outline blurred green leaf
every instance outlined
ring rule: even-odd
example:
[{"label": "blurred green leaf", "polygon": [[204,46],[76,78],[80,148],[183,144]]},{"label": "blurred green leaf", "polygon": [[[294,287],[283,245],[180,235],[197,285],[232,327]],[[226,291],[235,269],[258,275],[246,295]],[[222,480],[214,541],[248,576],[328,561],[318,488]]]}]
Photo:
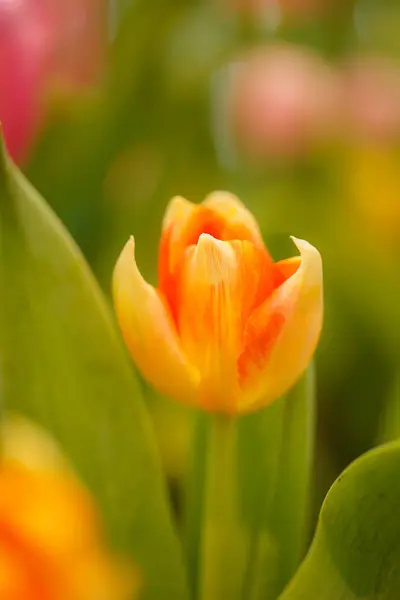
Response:
[{"label": "blurred green leaf", "polygon": [[6,408],[23,413],[44,425],[55,435],[100,504],[113,542],[120,550],[129,553],[141,567],[144,586],[143,598],[150,600],[170,598],[183,600],[187,598],[183,564],[171,520],[162,473],[149,420],[144,408],[135,376],[121,345],[101,293],[81,255],[61,224],[26,180],[3,154],[0,167],[0,192],[2,299],[1,345],[3,398]]},{"label": "blurred green leaf", "polygon": [[396,442],[374,449],[357,460],[337,479],[327,496],[321,511],[317,532],[310,551],[294,579],[281,596],[280,600],[354,600],[361,598],[365,600],[398,600],[400,591],[400,521],[398,517],[398,508],[400,504],[400,444]]},{"label": "blurred green leaf", "polygon": [[296,571],[306,549],[308,530],[310,479],[312,470],[315,426],[315,408],[314,371],[311,365],[301,379],[286,396],[259,413],[244,418],[241,422],[239,432],[239,478],[242,497],[243,516],[251,532],[246,598],[267,600],[276,598]]},{"label": "blurred green leaf", "polygon": [[54,107],[46,135],[42,138],[28,169],[28,176],[67,224],[73,235],[79,242],[85,254],[93,263],[101,247],[104,230],[110,231],[110,223],[114,218],[115,205],[110,207],[104,202],[104,183],[113,164],[127,149],[159,138],[159,132],[165,122],[169,122],[164,113],[164,76],[161,66],[164,60],[166,38],[177,17],[186,5],[186,0],[178,0],[172,4],[169,0],[159,0],[150,7],[147,0],[137,0],[126,7],[111,47],[107,72],[103,84],[91,97],[65,100]]},{"label": "blurred green leaf", "polygon": [[183,541],[189,579],[195,598],[199,583],[199,566],[202,538],[202,532],[204,517],[204,491],[206,483],[206,458],[209,424],[209,415],[198,412],[193,427],[192,441],[188,458],[188,466],[184,484],[185,499]]},{"label": "blurred green leaf", "polygon": [[385,409],[382,417],[380,430],[378,436],[378,441],[382,443],[392,441],[400,438],[400,376],[397,375],[386,403]]}]

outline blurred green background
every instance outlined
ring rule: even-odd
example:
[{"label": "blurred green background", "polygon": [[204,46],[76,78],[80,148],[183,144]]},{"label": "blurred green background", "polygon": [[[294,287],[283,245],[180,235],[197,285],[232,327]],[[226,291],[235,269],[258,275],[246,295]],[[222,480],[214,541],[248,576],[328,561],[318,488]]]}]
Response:
[{"label": "blurred green background", "polygon": [[[305,238],[320,249],[324,264],[326,310],[323,334],[316,357],[318,400],[318,441],[315,470],[315,515],[332,480],[352,459],[396,431],[397,378],[400,344],[400,143],[400,4],[395,0],[117,0],[73,0],[67,18],[61,3],[27,2],[40,7],[23,25],[29,29],[51,9],[58,16],[57,42],[44,50],[58,60],[44,61],[40,78],[17,82],[6,61],[0,61],[4,81],[0,111],[7,142],[12,147],[14,133],[7,121],[29,113],[36,124],[22,132],[22,151],[14,153],[24,172],[62,219],[82,249],[107,295],[114,263],[129,234],[136,236],[138,264],[147,279],[155,284],[159,233],[163,212],[170,198],[178,194],[197,202],[214,189],[225,189],[237,194],[258,218],[268,247],[276,260],[294,254],[289,235]],[[144,385],[174,497],[179,501],[179,485],[185,470],[191,412],[155,395]],[[10,35],[0,46],[0,55],[14,48],[13,70],[22,73],[34,58],[27,35],[22,42]],[[0,26],[19,27],[18,17],[8,15],[7,2],[0,2]],[[65,23],[74,22],[74,14],[79,17],[71,31],[64,32]],[[82,64],[88,65],[82,77],[74,77]],[[7,88],[12,88],[14,96],[7,101]],[[67,65],[59,58],[74,55]]]}]

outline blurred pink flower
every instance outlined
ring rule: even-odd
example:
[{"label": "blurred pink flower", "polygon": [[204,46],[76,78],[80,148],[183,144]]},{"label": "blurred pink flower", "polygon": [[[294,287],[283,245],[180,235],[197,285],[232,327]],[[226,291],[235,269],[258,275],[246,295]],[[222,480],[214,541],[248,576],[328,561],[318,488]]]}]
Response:
[{"label": "blurred pink flower", "polygon": [[256,16],[264,16],[270,12],[274,12],[278,9],[285,15],[292,17],[305,17],[317,15],[322,13],[331,5],[331,0],[219,0],[220,4],[230,10],[244,14],[252,14]]},{"label": "blurred pink flower", "polygon": [[105,42],[102,4],[102,0],[0,0],[0,78],[2,82],[2,92],[0,96],[0,116],[8,149],[13,157],[18,162],[24,161],[43,120],[45,96],[51,85],[75,86],[89,83],[98,73]]},{"label": "blurred pink flower", "polygon": [[232,80],[228,105],[230,124],[240,146],[256,158],[267,155],[296,156],[304,153],[316,142],[328,135],[336,108],[337,96],[336,76],[321,58],[297,47],[285,46],[275,46],[255,51],[238,65]]},{"label": "blurred pink flower", "polygon": [[389,59],[381,57],[365,57],[356,59],[342,73],[342,119],[344,131],[357,138],[364,140],[388,141],[400,138],[400,66]]}]

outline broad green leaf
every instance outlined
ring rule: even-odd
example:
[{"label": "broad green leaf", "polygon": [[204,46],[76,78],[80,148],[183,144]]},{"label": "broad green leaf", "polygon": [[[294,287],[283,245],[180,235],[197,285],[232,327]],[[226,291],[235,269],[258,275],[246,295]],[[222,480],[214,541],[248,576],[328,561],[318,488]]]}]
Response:
[{"label": "broad green leaf", "polygon": [[245,587],[246,597],[255,600],[274,600],[294,574],[304,555],[307,541],[309,496],[313,454],[315,421],[314,392],[314,373],[311,365],[303,376],[287,395],[262,411],[243,419],[239,432],[239,478],[242,495],[243,516],[250,531],[250,548],[247,583]]},{"label": "broad green leaf", "polygon": [[2,301],[1,325],[2,391],[4,404],[9,410],[21,412],[44,425],[54,434],[99,502],[112,540],[116,547],[134,557],[142,571],[143,598],[147,600],[163,600],[167,597],[182,600],[187,598],[183,565],[168,506],[165,486],[149,419],[144,407],[134,372],[122,347],[107,307],[95,281],[77,248],[60,223],[36,192],[3,154],[0,163],[0,197]]},{"label": "broad green leaf", "polygon": [[357,459],[336,481],[329,492],[323,505],[315,538],[310,551],[292,582],[281,596],[279,600],[397,600],[400,596],[400,443],[394,442],[377,448]]}]

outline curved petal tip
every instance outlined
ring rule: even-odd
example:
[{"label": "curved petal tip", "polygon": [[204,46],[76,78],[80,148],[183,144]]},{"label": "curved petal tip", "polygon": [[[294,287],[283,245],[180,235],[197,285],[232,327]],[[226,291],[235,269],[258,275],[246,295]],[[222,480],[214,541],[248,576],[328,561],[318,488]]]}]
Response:
[{"label": "curved petal tip", "polygon": [[198,374],[187,358],[182,349],[171,315],[162,295],[152,286],[144,280],[137,266],[135,258],[135,239],[131,237],[123,249],[114,270],[113,283],[113,297],[118,320],[124,339],[134,361],[142,373],[161,393],[186,402],[190,402],[198,383]]}]

